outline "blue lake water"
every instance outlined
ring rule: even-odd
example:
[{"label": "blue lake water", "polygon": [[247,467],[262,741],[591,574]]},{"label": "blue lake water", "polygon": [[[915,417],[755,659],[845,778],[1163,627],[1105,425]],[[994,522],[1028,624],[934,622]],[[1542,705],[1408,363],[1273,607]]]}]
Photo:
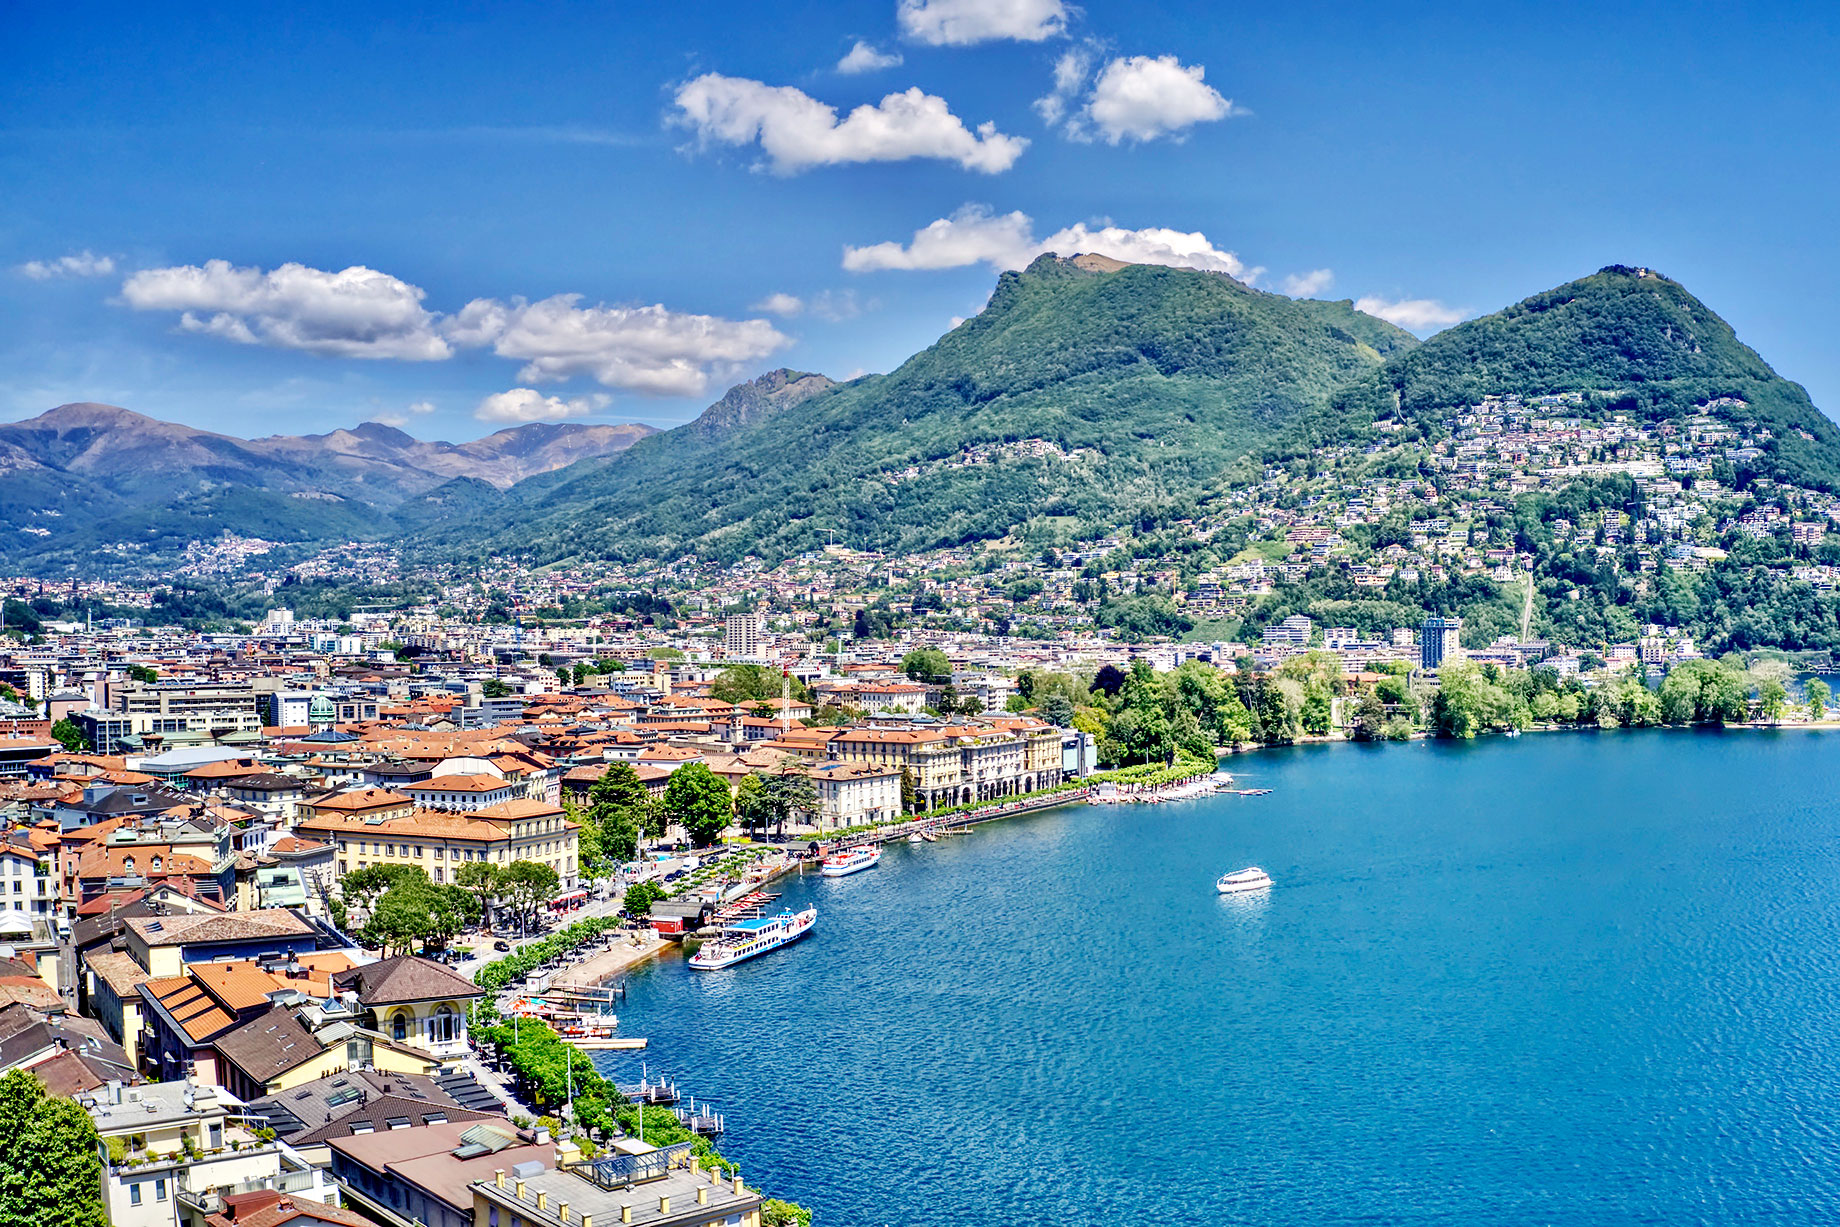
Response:
[{"label": "blue lake water", "polygon": [[[878,868],[845,879],[788,879],[786,901],[818,904],[819,926],[803,943],[722,973],[692,973],[676,958],[634,974],[621,1031],[651,1039],[646,1054],[602,1054],[601,1067],[627,1081],[644,1062],[729,1114],[722,1150],[767,1191],[813,1206],[822,1227],[1167,1223],[1772,1223],[1840,1220],[1840,742],[1832,733],[1656,733],[1525,736],[1470,745],[1321,746],[1231,758],[1226,766],[1274,795],[1141,807],[1072,807],[999,823],[932,845],[891,847]],[[1276,877],[1268,898],[1219,898],[1213,878],[1252,863]]]}]

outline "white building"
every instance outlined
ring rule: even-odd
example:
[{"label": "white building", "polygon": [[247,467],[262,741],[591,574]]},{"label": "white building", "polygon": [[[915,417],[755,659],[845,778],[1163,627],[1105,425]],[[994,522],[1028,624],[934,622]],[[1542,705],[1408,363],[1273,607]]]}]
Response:
[{"label": "white building", "polygon": [[762,659],[765,634],[764,619],[758,611],[728,616],[725,621],[725,655],[729,660],[756,661]]},{"label": "white building", "polygon": [[104,1206],[110,1227],[165,1227],[199,1221],[223,1208],[222,1195],[267,1188],[286,1192],[291,1197],[336,1205],[337,1184],[330,1175],[315,1168],[285,1143],[259,1140],[232,1112],[242,1104],[217,1087],[181,1081],[131,1087],[114,1082],[78,1097],[92,1118],[108,1152],[101,1181]]},{"label": "white building", "polygon": [[901,773],[899,768],[868,762],[827,761],[813,766],[810,775],[819,803],[819,825],[833,829],[894,821],[901,816]]}]

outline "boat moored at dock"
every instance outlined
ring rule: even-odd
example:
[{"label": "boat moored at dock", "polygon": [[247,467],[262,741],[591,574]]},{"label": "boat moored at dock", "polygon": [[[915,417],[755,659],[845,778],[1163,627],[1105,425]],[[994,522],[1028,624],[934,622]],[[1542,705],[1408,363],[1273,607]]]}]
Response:
[{"label": "boat moored at dock", "polygon": [[1269,889],[1273,884],[1273,879],[1261,868],[1248,866],[1248,868],[1228,873],[1216,881],[1217,892],[1221,894],[1240,894]]},{"label": "boat moored at dock", "polygon": [[808,907],[797,913],[787,910],[775,915],[740,920],[728,925],[720,936],[702,947],[688,960],[692,968],[702,970],[719,970],[789,944],[804,936],[815,925],[816,907]]},{"label": "boat moored at dock", "polygon": [[824,858],[820,870],[822,876],[831,877],[846,876],[872,867],[879,862],[881,851],[879,844],[864,844],[837,852]]}]

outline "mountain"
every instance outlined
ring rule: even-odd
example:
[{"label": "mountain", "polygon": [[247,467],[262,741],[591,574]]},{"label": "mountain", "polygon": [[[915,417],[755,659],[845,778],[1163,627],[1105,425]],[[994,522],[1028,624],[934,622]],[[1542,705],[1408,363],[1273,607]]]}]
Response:
[{"label": "mountain", "polygon": [[401,531],[389,514],[400,505],[455,480],[478,481],[499,489],[572,463],[616,452],[655,431],[645,425],[530,424],[461,444],[422,441],[377,422],[322,435],[278,436],[247,440],[154,419],[113,405],[65,404],[27,421],[0,425],[0,521],[19,530],[0,538],[0,557],[55,567],[79,564],[90,551],[160,557],[190,540],[229,531],[285,541],[388,537]]},{"label": "mountain", "polygon": [[1447,329],[1407,352],[1401,353],[1336,395],[1334,421],[1339,430],[1395,415],[1431,424],[1490,395],[1533,396],[1592,391],[1595,406],[1656,418],[1680,416],[1710,404],[1718,416],[1766,428],[1771,435],[1754,467],[1765,476],[1840,492],[1840,428],[1816,408],[1802,387],[1781,377],[1720,318],[1680,284],[1649,269],[1614,265],[1494,313]]},{"label": "mountain", "polygon": [[720,558],[791,553],[821,544],[832,528],[857,546],[916,549],[1002,535],[1035,517],[1061,515],[1101,526],[1145,508],[1188,505],[1203,490],[1258,471],[1257,458],[1326,406],[1334,389],[1416,345],[1412,335],[1339,302],[1300,301],[1254,289],[1221,273],[1044,255],[1022,272],[1003,273],[986,308],[892,372],[842,384],[786,371],[735,391],[690,425],[642,440],[618,456],[572,467],[511,489],[494,544],[557,560],[584,550],[627,556],[691,551]]}]

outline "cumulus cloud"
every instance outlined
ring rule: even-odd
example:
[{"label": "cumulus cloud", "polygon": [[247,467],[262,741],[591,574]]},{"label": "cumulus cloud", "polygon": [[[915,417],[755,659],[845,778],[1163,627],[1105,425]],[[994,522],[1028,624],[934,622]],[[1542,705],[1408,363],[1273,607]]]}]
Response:
[{"label": "cumulus cloud", "polygon": [[715,375],[729,373],[789,345],[791,340],[764,320],[737,320],[671,311],[660,305],[640,307],[578,306],[582,296],[569,293],[538,301],[477,299],[446,321],[445,334],[455,345],[490,346],[497,355],[526,362],[517,377],[531,383],[587,376],[608,387],[660,396],[701,395]]},{"label": "cumulus cloud", "polygon": [[1077,47],[1060,54],[1055,63],[1052,88],[1048,94],[1035,100],[1033,106],[1044,122],[1051,126],[1057,125],[1068,115],[1090,74],[1094,53],[1090,48]]},{"label": "cumulus cloud", "polygon": [[790,318],[802,314],[805,309],[805,302],[797,296],[782,292],[774,292],[751,305],[749,309],[753,311]]},{"label": "cumulus cloud", "polygon": [[836,109],[795,88],[709,73],[682,85],[675,95],[678,122],[694,131],[702,142],[742,146],[758,143],[773,171],[789,175],[815,166],[895,161],[923,158],[951,161],[966,169],[992,174],[1008,169],[1028,146],[1027,139],[999,133],[993,121],[980,124],[975,132],[950,110],[945,100],[914,88],[885,96],[879,104],[858,106],[840,121]]},{"label": "cumulus cloud", "polygon": [[858,40],[849,52],[842,57],[835,68],[839,73],[854,75],[898,66],[903,63],[903,57],[897,52],[884,53],[866,41]]},{"label": "cumulus cloud", "polygon": [[474,416],[479,421],[518,424],[585,416],[610,403],[610,398],[600,395],[564,399],[556,396],[546,396],[534,389],[521,387],[486,396],[475,409]]},{"label": "cumulus cloud", "polygon": [[1157,57],[1138,56],[1114,58],[1100,70],[1083,109],[1073,118],[1068,134],[1078,137],[1097,136],[1114,145],[1126,140],[1144,142],[1167,136],[1179,136],[1198,123],[1218,121],[1238,112],[1232,102],[1206,83],[1203,65],[1183,66],[1174,55]]},{"label": "cumulus cloud", "polygon": [[1020,211],[999,215],[981,207],[967,205],[951,217],[939,219],[920,229],[906,245],[892,241],[864,247],[846,247],[842,266],[849,271],[946,269],[984,263],[999,271],[1022,268],[1045,251],[1067,256],[1079,253],[1097,253],[1130,263],[1158,264],[1221,271],[1250,283],[1265,270],[1248,267],[1236,253],[1218,248],[1201,232],[1183,232],[1166,228],[1125,229],[1107,224],[1096,228],[1080,223],[1035,239],[1032,219]]},{"label": "cumulus cloud", "polygon": [[1466,315],[1466,311],[1448,306],[1434,299],[1408,299],[1390,300],[1376,296],[1365,296],[1355,301],[1355,309],[1382,319],[1411,331],[1419,331],[1440,329],[1460,322]]},{"label": "cumulus cloud", "polygon": [[115,270],[115,263],[112,257],[96,254],[86,249],[81,252],[47,261],[30,261],[18,266],[18,272],[31,279],[40,281],[66,277],[86,277],[111,275]]},{"label": "cumulus cloud", "polygon": [[902,34],[911,39],[936,46],[962,46],[997,40],[1039,42],[1065,33],[1069,14],[1064,0],[900,0],[897,17]]},{"label": "cumulus cloud", "polygon": [[1296,298],[1308,298],[1317,296],[1326,291],[1333,285],[1334,277],[1331,269],[1323,268],[1299,274],[1290,274],[1283,278],[1280,284],[1283,293]]},{"label": "cumulus cloud", "polygon": [[288,262],[267,273],[256,267],[238,268],[223,260],[209,260],[202,266],[187,265],[144,270],[129,277],[122,287],[122,299],[135,310],[179,312],[182,329],[244,343],[344,357],[422,361],[447,359],[453,351],[435,328],[435,317],[422,306],[424,291],[395,277],[358,265],[334,273]]}]

